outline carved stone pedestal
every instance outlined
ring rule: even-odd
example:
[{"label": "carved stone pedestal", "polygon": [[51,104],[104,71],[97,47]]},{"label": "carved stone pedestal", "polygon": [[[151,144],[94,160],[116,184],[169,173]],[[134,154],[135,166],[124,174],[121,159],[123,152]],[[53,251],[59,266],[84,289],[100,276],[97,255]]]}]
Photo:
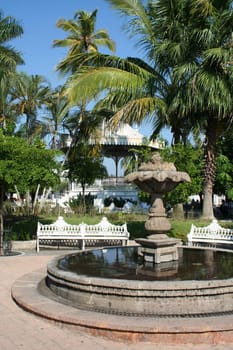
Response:
[{"label": "carved stone pedestal", "polygon": [[145,228],[148,233],[147,239],[137,239],[136,242],[140,244],[139,253],[143,256],[145,261],[157,264],[163,262],[175,261],[178,260],[178,248],[177,246],[180,242],[180,240],[168,237],[166,233],[170,230],[171,226],[166,216],[163,200],[163,195],[172,190],[180,183],[185,182],[190,182],[190,178],[188,174],[184,172],[178,172],[173,163],[169,163],[162,160],[159,154],[154,154],[150,162],[141,164],[137,172],[133,172],[125,177],[125,182],[134,182],[142,191],[150,193],[151,197],[151,205],[148,219],[145,223]]},{"label": "carved stone pedestal", "polygon": [[166,239],[155,239],[157,240],[149,239],[137,239],[136,242],[141,245],[140,246],[138,252],[139,254],[143,256],[144,261],[149,262],[156,264],[163,262],[165,262],[174,261],[179,259],[178,250],[178,245],[180,242],[180,240],[166,237],[168,238]]}]

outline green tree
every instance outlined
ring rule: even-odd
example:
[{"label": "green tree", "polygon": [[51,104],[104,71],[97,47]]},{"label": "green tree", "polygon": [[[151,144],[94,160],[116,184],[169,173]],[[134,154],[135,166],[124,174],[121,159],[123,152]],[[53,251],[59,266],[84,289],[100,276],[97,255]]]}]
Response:
[{"label": "green tree", "polygon": [[216,179],[214,189],[215,193],[221,195],[225,195],[227,200],[233,200],[233,156],[232,141],[233,143],[232,126],[220,139],[217,144],[217,148],[216,171]]},{"label": "green tree", "polygon": [[0,13],[0,77],[11,72],[15,72],[17,65],[24,64],[21,54],[13,47],[8,44],[8,42],[22,35],[23,33],[23,29],[21,25],[17,21],[14,17],[10,16],[4,16],[1,10]]},{"label": "green tree", "polygon": [[138,59],[131,59],[123,60],[119,58],[94,54],[88,56],[88,66],[84,67],[86,57],[79,57],[82,68],[72,75],[67,91],[71,100],[78,101],[85,97],[97,96],[107,90],[110,94],[105,98],[104,103],[110,103],[118,109],[114,116],[115,123],[124,120],[140,122],[148,115],[153,119],[156,128],[166,125],[172,127],[173,132],[180,134],[179,139],[185,137],[195,128],[199,128],[205,135],[205,156],[203,194],[203,217],[208,218],[213,218],[213,205],[212,201],[215,176],[216,156],[216,144],[218,139],[231,123],[232,105],[232,52],[232,40],[233,14],[231,2],[227,1],[221,2],[212,0],[200,1],[195,0],[163,1],[150,1],[144,6],[141,0],[107,0],[110,4],[122,14],[127,16],[130,33],[139,37],[139,45],[144,51],[148,63]]},{"label": "green tree", "polygon": [[53,91],[51,93],[47,98],[45,110],[46,116],[44,116],[43,120],[46,126],[47,132],[51,139],[49,143],[52,149],[57,149],[60,137],[62,138],[65,132],[63,123],[68,115],[68,102],[66,96],[64,96],[62,88],[58,87]]},{"label": "green tree", "polygon": [[17,115],[26,117],[25,123],[22,123],[18,133],[22,136],[26,138],[28,143],[33,142],[33,139],[41,133],[43,133],[44,126],[42,122],[38,117],[39,111],[46,103],[50,95],[50,90],[49,85],[45,79],[41,76],[37,75],[28,75],[24,72],[20,72],[17,76],[12,87],[10,92],[11,96],[11,103],[14,103]]},{"label": "green tree", "polygon": [[216,161],[216,179],[214,188],[216,194],[220,195],[224,194],[226,196],[227,200],[233,200],[233,165],[229,158],[226,156],[222,154],[221,154],[217,156]]},{"label": "green tree", "polygon": [[62,60],[58,66],[58,70],[65,72],[73,72],[77,69],[76,62],[74,58],[75,56],[85,52],[85,53],[98,52],[99,47],[107,47],[110,51],[114,52],[115,48],[115,44],[110,38],[106,30],[102,29],[96,31],[95,29],[97,10],[90,13],[83,11],[77,11],[74,16],[74,18],[69,20],[63,19],[58,20],[57,27],[65,31],[69,35],[64,39],[54,40],[53,45],[55,47],[65,47],[69,48],[69,50],[66,58]]},{"label": "green tree", "polygon": [[[183,83],[174,100],[174,105],[179,104],[179,113],[182,118],[187,118],[195,124],[200,126],[205,136],[205,155],[203,193],[203,216],[206,218],[213,218],[213,189],[216,172],[216,147],[218,139],[228,128],[231,124],[232,104],[232,69],[231,65],[232,59],[232,32],[233,26],[232,22],[233,14],[231,4],[229,1],[220,2],[216,1],[207,1],[201,2],[193,1],[189,2],[181,1],[183,15],[177,18],[180,24],[187,18],[186,26],[189,36],[189,40],[184,40],[182,35],[174,38],[172,34],[164,35],[162,40],[166,39],[167,49],[172,55],[172,51],[180,49],[179,53],[181,52],[176,69],[178,77]],[[160,20],[167,28],[167,20],[170,16],[165,13],[164,20]],[[168,50],[169,46],[173,50]]]},{"label": "green tree", "polygon": [[12,79],[12,76],[8,76],[4,75],[0,79],[0,128],[2,129],[5,134],[10,134],[12,135],[14,133],[17,121],[17,117],[13,107],[10,101],[10,92]]},{"label": "green tree", "polygon": [[[168,161],[173,163],[178,171],[183,171],[188,173],[191,179],[191,183],[184,183],[180,184],[171,192],[166,194],[165,199],[168,202],[172,205],[183,203],[187,202],[189,196],[195,194],[201,194],[202,188],[203,176],[202,172],[203,168],[203,161],[202,163],[203,156],[203,152],[201,149],[190,144],[182,145],[184,144],[177,144],[172,147],[169,147],[163,150],[162,153],[163,158]],[[200,200],[202,203],[202,199],[200,195]]]},{"label": "green tree", "polygon": [[83,204],[85,208],[85,192],[86,186],[90,186],[94,183],[96,179],[101,179],[107,176],[107,172],[105,167],[103,165],[103,161],[102,157],[95,147],[88,146],[84,144],[81,144],[76,147],[72,149],[70,153],[67,161],[64,166],[68,169],[68,176],[71,181],[75,181],[81,184],[82,191]]},{"label": "green tree", "polygon": [[18,191],[22,194],[24,194],[29,190],[32,194],[35,193],[36,186],[40,183],[42,188],[46,186],[54,186],[59,180],[58,164],[55,160],[55,156],[54,152],[45,149],[41,144],[32,146],[28,145],[25,139],[12,136],[4,136],[1,132],[0,137],[0,226],[1,230],[0,239],[0,254],[3,254],[3,203],[5,195],[9,192],[14,192],[14,188],[17,184]]},{"label": "green tree", "polygon": [[23,28],[19,24],[15,18],[11,16],[4,17],[3,13],[0,10],[0,122],[1,128],[3,128],[5,132],[12,132],[12,128],[14,129],[15,122],[13,114],[10,106],[9,99],[9,90],[11,86],[12,79],[16,73],[17,66],[23,64],[23,59],[21,55],[13,46],[9,45],[10,41],[22,35],[23,33]]},{"label": "green tree", "polygon": [[[57,27],[63,29],[67,34],[67,38],[59,40],[54,40],[54,47],[65,47],[69,48],[67,55],[57,66],[57,70],[64,74],[71,74],[76,71],[79,66],[79,63],[76,58],[81,54],[84,53],[88,55],[92,52],[98,52],[100,47],[106,48],[113,52],[115,49],[115,45],[109,36],[108,32],[103,29],[96,30],[96,23],[97,9],[91,13],[83,11],[77,11],[74,16],[74,18],[69,20],[61,19],[57,22]],[[79,142],[88,139],[95,128],[99,127],[99,122],[95,116],[85,109],[88,102],[87,98],[83,98],[77,103],[72,104],[78,107],[73,112],[67,116],[67,121],[65,122],[69,130],[72,141],[71,142],[70,148],[77,144]]]},{"label": "green tree", "polygon": [[28,175],[26,179],[26,184],[27,188],[24,186],[25,191],[29,190],[31,196],[32,202],[32,206],[36,205],[35,204],[35,197],[39,184],[40,194],[45,189],[51,188],[56,189],[60,182],[60,164],[56,158],[59,154],[56,150],[48,150],[43,142],[38,138],[31,146],[27,148],[27,153],[26,155],[28,163],[31,167],[31,171]]}]

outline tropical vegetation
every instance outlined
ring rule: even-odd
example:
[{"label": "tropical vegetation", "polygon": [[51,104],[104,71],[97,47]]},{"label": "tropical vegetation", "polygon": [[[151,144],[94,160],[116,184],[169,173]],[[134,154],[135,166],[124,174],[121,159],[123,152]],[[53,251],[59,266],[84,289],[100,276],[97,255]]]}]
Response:
[{"label": "tropical vegetation", "polygon": [[221,135],[232,126],[232,34],[233,24],[232,20],[233,12],[230,1],[221,1],[209,0],[203,1],[193,0],[165,1],[161,0],[144,2],[140,0],[107,0],[111,5],[128,19],[128,30],[131,36],[136,36],[138,44],[145,54],[145,60],[138,58],[132,58],[122,59],[118,57],[93,53],[74,54],[71,60],[66,62],[66,68],[73,66],[75,61],[78,69],[73,73],[67,83],[67,93],[71,102],[76,103],[82,99],[100,96],[105,92],[104,98],[98,103],[96,109],[105,107],[115,111],[112,121],[114,125],[120,121],[140,122],[149,116],[154,122],[153,137],[163,126],[169,126],[174,134],[174,142],[181,141],[185,143],[191,132],[196,133],[198,129],[204,136],[203,145],[204,152],[203,183],[203,216],[207,218],[213,218],[213,208],[212,201],[214,184],[216,172],[216,150],[217,142]]},{"label": "tropical vegetation", "polygon": [[[232,54],[233,11],[231,1],[201,0],[106,0],[114,10],[124,16],[128,22],[127,32],[136,42],[139,53],[138,57],[121,58],[114,55],[115,45],[106,30],[96,28],[97,9],[90,13],[78,9],[72,19],[59,19],[56,26],[67,35],[62,39],[54,39],[53,48],[67,48],[67,54],[57,65],[57,71],[66,78],[66,84],[53,89],[45,77],[38,75],[29,75],[22,71],[23,57],[9,42],[23,34],[23,29],[16,19],[0,12],[0,155],[0,214],[1,234],[3,230],[3,202],[5,196],[17,191],[19,197],[31,200],[30,213],[36,214],[36,202],[38,195],[45,198],[59,186],[61,166],[70,181],[79,181],[82,186],[82,196],[76,201],[85,200],[85,187],[96,179],[106,177],[106,170],[102,165],[102,152],[98,143],[100,127],[105,119],[113,128],[123,122],[139,124],[147,119],[152,123],[151,138],[156,139],[163,128],[169,128],[173,136],[171,147],[167,147],[162,153],[165,159],[174,162],[178,170],[187,171],[192,179],[192,183],[183,185],[167,196],[166,200],[172,204],[186,201],[189,195],[195,193],[203,200],[203,219],[213,218],[213,192],[226,195],[227,199],[233,199],[232,116],[233,95]],[[144,149],[131,151],[137,157],[127,159],[124,165],[126,171],[131,171],[151,155],[146,144]],[[100,49],[108,50],[110,54],[102,53]]]}]

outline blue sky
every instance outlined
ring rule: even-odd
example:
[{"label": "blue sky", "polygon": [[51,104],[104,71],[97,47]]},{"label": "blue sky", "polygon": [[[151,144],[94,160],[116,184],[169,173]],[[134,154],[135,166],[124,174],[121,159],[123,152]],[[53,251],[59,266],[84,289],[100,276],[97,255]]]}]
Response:
[{"label": "blue sky", "polygon": [[16,18],[24,28],[24,33],[21,38],[17,39],[13,43],[16,49],[22,53],[26,64],[21,69],[30,74],[37,74],[44,75],[51,82],[53,86],[57,86],[60,82],[58,75],[55,71],[55,67],[61,59],[65,57],[66,50],[61,48],[52,48],[53,39],[62,39],[65,35],[63,30],[56,28],[56,23],[59,18],[71,19],[77,10],[83,10],[91,12],[98,8],[96,29],[107,29],[111,37],[116,43],[116,54],[122,57],[138,55],[132,41],[128,39],[125,33],[122,29],[125,20],[114,10],[110,6],[108,2],[104,0],[41,0],[37,1],[29,0],[2,0],[0,7],[5,16],[10,15]]},{"label": "blue sky", "polygon": [[[96,29],[106,29],[116,45],[116,55],[121,57],[134,56],[139,57],[140,53],[136,47],[132,39],[129,39],[123,28],[126,20],[115,11],[106,0],[69,0],[65,1],[61,0],[1,0],[0,8],[5,17],[9,15],[17,19],[24,29],[24,34],[19,38],[9,43],[22,53],[25,64],[18,69],[29,74],[38,74],[43,76],[55,87],[62,84],[63,80],[59,76],[55,69],[57,64],[66,56],[66,50],[61,48],[52,48],[53,39],[61,39],[67,35],[60,29],[56,27],[56,23],[60,18],[71,19],[77,10],[84,10],[88,12],[92,12],[96,9],[98,10],[97,17]],[[151,132],[151,125],[145,122],[139,130],[146,136],[149,136]],[[165,138],[169,138],[169,131],[162,134]]]}]

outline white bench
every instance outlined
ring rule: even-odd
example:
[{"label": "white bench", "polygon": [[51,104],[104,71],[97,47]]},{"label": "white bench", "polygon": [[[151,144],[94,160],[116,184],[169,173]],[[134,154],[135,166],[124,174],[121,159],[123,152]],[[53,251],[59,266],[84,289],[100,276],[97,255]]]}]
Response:
[{"label": "white bench", "polygon": [[52,224],[43,224],[39,222],[37,226],[37,239],[36,243],[37,251],[38,253],[41,245],[52,245],[56,244],[58,246],[65,245],[69,244],[69,245],[77,247],[81,244],[81,249],[84,250],[86,244],[92,245],[96,245],[100,243],[105,244],[110,244],[114,243],[115,245],[119,244],[126,245],[128,244],[129,237],[129,233],[127,230],[127,224],[119,225],[114,225],[109,222],[106,217],[103,217],[99,224],[90,225],[83,223],[76,225],[69,224],[64,221],[63,217],[59,216],[57,221]]},{"label": "white bench", "polygon": [[221,227],[218,223],[214,218],[210,225],[203,227],[198,227],[192,224],[190,232],[187,236],[188,244],[190,246],[194,245],[198,245],[200,243],[205,243],[209,245],[224,244],[233,244],[233,230]]}]

